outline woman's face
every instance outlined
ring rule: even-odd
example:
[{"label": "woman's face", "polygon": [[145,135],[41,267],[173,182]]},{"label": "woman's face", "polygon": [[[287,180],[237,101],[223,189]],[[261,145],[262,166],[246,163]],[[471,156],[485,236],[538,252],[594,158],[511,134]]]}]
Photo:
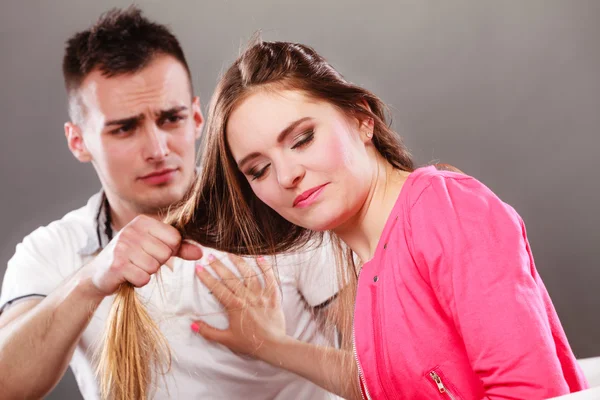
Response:
[{"label": "woman's face", "polygon": [[275,91],[259,90],[241,102],[231,114],[226,127],[226,139],[240,171],[244,174],[257,197],[287,220],[297,225],[313,230],[332,230],[350,220],[358,213],[366,199],[373,180],[374,152],[367,151],[372,145],[369,138],[373,130],[369,123],[361,123],[355,118],[351,118],[330,103],[314,99],[299,91],[285,90]]}]

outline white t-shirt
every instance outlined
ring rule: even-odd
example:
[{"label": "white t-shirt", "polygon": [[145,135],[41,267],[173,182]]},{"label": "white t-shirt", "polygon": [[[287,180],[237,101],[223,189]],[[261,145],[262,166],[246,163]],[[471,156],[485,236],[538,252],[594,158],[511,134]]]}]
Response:
[{"label": "white t-shirt", "polygon": [[[189,328],[193,320],[200,319],[218,328],[226,328],[228,324],[223,308],[196,276],[194,262],[174,258],[173,269],[162,268],[160,281],[153,277],[149,285],[137,290],[168,340],[172,351],[172,368],[164,380],[159,380],[155,399],[244,399],[248,400],[333,399],[338,398],[294,374],[253,359],[236,355],[224,346],[207,341]],[[98,193],[90,198],[87,205],[66,215],[61,219],[34,231],[17,246],[15,255],[9,261],[0,296],[0,312],[9,305],[32,296],[46,296],[76,270],[93,259],[95,253],[109,241],[102,229],[105,219],[102,195]],[[283,306],[288,334],[300,340],[312,343],[333,345],[333,341],[319,330],[313,315],[313,308],[326,302],[337,294],[333,256],[323,248],[313,251],[276,258],[281,285]],[[113,300],[112,295],[101,303],[77,345],[70,365],[85,400],[99,400],[98,386],[94,372],[96,366],[92,357],[101,340],[106,319]],[[228,263],[224,254],[207,248],[203,257],[213,254]]]}]

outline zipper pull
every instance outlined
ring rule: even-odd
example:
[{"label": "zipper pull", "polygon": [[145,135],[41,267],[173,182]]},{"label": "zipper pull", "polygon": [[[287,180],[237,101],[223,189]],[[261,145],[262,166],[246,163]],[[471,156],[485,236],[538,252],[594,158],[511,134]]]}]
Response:
[{"label": "zipper pull", "polygon": [[438,374],[434,371],[431,371],[430,374],[431,377],[436,384],[439,391],[442,394],[446,392],[446,389],[441,379]]}]

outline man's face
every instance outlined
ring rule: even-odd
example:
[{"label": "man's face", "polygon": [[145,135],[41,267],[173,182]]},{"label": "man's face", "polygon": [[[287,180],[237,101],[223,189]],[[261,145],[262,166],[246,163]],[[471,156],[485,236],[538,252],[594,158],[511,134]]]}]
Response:
[{"label": "man's face", "polygon": [[111,77],[104,77],[98,69],[90,73],[82,83],[78,93],[82,111],[77,125],[71,122],[64,125],[70,149],[79,161],[92,163],[110,200],[118,201],[139,213],[151,214],[180,200],[190,186],[195,173],[195,140],[199,137],[203,121],[198,98],[191,98],[189,77],[182,64],[171,56],[157,56],[150,64],[139,72]]}]

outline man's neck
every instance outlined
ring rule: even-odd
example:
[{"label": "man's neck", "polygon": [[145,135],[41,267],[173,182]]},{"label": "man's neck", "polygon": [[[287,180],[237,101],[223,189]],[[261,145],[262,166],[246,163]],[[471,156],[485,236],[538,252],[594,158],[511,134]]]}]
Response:
[{"label": "man's neck", "polygon": [[[108,201],[108,211],[110,214],[111,225],[115,231],[119,231],[140,214],[140,211],[127,202],[108,192],[105,193]],[[155,213],[144,213],[144,215],[158,219],[158,215]]]},{"label": "man's neck", "polygon": [[[130,222],[137,217],[140,213],[139,211],[134,209],[131,205],[115,196],[112,196],[106,192],[107,206],[107,211],[110,216],[111,227],[115,233],[119,231]],[[170,270],[174,269],[173,258],[170,258],[165,264]],[[158,214],[154,213],[144,213],[144,215],[157,219],[159,219]]]}]

